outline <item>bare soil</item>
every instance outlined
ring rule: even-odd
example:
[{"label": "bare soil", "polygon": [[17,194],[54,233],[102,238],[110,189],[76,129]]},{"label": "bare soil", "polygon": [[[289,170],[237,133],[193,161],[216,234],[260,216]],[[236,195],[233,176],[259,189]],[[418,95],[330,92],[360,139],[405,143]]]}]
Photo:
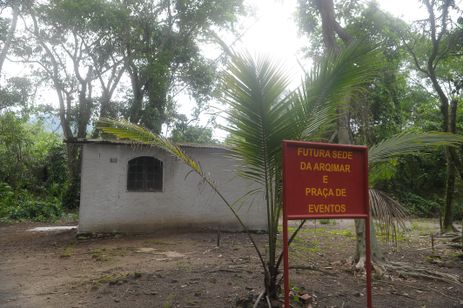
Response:
[{"label": "bare soil", "polygon": [[[258,259],[244,233],[222,233],[217,247],[217,232],[100,236],[78,239],[75,231],[38,233],[26,231],[31,228],[46,225],[37,223],[0,224],[0,307],[248,307],[262,290],[263,278]],[[354,248],[353,223],[337,221],[335,225],[308,224],[302,231],[290,250],[291,282],[294,292],[295,306],[314,307],[366,307],[365,277],[363,272],[354,270],[351,263]],[[373,284],[373,301],[375,307],[463,307],[463,287],[461,283],[441,281],[429,278],[408,276],[398,271],[389,271],[380,277],[375,277]],[[389,261],[403,262],[414,267],[457,275],[463,275],[463,262],[460,252],[443,244],[448,239],[436,238],[432,249],[430,233],[437,231],[437,224],[427,221],[414,221],[411,225],[411,231],[400,237],[397,246],[381,243]],[[258,242],[263,246],[266,239],[266,234],[257,234]],[[301,295],[305,302],[295,295]]]}]

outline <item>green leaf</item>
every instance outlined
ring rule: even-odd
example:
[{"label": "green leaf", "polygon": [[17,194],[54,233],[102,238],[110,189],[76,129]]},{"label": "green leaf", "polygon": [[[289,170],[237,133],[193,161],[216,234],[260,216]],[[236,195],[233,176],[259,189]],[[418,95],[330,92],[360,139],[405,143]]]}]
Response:
[{"label": "green leaf", "polygon": [[370,147],[368,153],[368,158],[370,167],[374,164],[386,161],[399,156],[408,155],[419,154],[425,151],[429,151],[440,146],[456,146],[463,143],[463,136],[456,134],[437,132],[418,133],[414,132],[405,132],[386,139]]}]

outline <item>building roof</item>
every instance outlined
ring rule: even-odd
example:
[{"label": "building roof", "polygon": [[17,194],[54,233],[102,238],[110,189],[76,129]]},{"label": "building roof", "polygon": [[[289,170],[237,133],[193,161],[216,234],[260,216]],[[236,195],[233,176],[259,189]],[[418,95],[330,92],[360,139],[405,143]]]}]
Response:
[{"label": "building roof", "polygon": [[[64,143],[85,144],[101,144],[124,145],[133,145],[135,144],[144,145],[146,144],[134,142],[129,140],[112,139],[95,139],[77,138],[72,139],[66,139]],[[175,143],[182,148],[194,148],[215,149],[230,150],[230,147],[224,146],[225,145],[209,144],[185,143]]]}]

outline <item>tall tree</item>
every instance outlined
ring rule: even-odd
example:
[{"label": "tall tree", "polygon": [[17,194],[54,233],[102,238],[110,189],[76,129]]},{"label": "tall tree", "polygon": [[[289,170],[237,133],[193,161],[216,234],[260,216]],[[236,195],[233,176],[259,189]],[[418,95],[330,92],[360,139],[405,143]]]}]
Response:
[{"label": "tall tree", "polygon": [[[187,85],[192,95],[199,100],[206,100],[211,92],[213,80],[213,65],[200,54],[199,40],[205,38],[209,29],[230,25],[241,11],[243,0],[225,1],[148,1],[144,0],[124,1],[94,0],[52,0],[29,4],[25,32],[20,43],[15,46],[16,55],[26,62],[37,64],[39,77],[55,89],[59,104],[59,115],[64,136],[68,140],[87,137],[89,126],[93,117],[118,117],[122,113],[133,122],[142,123],[158,132],[166,119],[165,110],[173,104],[173,90],[178,90],[179,86]],[[77,200],[80,166],[80,149],[76,144],[68,143],[67,147],[71,180],[71,200]],[[132,93],[125,112],[111,100],[126,71],[131,79]]]},{"label": "tall tree", "polygon": [[125,62],[130,77],[132,89],[131,101],[127,109],[126,116],[132,123],[142,124],[156,132],[160,132],[161,126],[167,119],[166,112],[168,108],[175,105],[175,95],[185,88],[196,101],[205,101],[209,99],[214,81],[214,63],[201,55],[200,48],[200,42],[208,39],[208,32],[221,27],[230,27],[236,19],[238,14],[243,13],[242,0],[221,0],[207,1],[203,0],[181,1],[171,1],[137,1],[125,2],[125,8],[129,13],[129,20],[119,37],[121,44],[124,48]]},{"label": "tall tree", "polygon": [[[5,78],[4,69],[4,65],[9,53],[10,55],[15,48],[16,40],[16,30],[20,16],[24,13],[28,6],[31,0],[9,0],[0,2],[0,13],[3,17],[0,17],[0,96],[0,112],[10,107],[16,106],[26,107],[28,101],[31,94],[31,81],[24,77],[14,76],[9,78]],[[24,111],[25,111],[25,108],[20,108]]]},{"label": "tall tree", "polygon": [[0,76],[2,76],[2,69],[14,37],[17,25],[21,7],[20,1],[14,0],[12,1],[5,1],[0,4],[0,10],[4,11],[3,10],[7,8],[11,9],[11,21],[8,23],[5,19],[0,19],[1,40],[3,43],[1,47],[0,54]]},{"label": "tall tree", "polygon": [[[442,123],[441,129],[445,132],[456,133],[456,119],[459,100],[458,91],[453,91],[455,85],[452,81],[459,80],[460,71],[455,76],[449,68],[452,64],[457,66],[461,56],[461,39],[462,31],[451,18],[451,10],[459,11],[453,0],[423,0],[422,2],[427,12],[427,18],[417,22],[410,30],[409,35],[403,35],[403,41],[412,59],[414,66],[418,73],[427,78],[439,100]],[[458,172],[463,180],[463,163],[457,150],[453,148],[446,148],[445,155],[447,169],[444,205],[440,231],[444,232],[453,230],[453,215],[452,210],[453,206],[456,174]]]},{"label": "tall tree", "polygon": [[[298,19],[301,30],[312,37],[312,43],[308,49],[308,54],[315,58],[323,52],[335,52],[353,39],[363,40],[375,46],[381,46],[382,53],[379,58],[382,64],[381,72],[362,93],[350,93],[345,98],[346,104],[338,109],[339,116],[336,133],[336,138],[329,139],[341,143],[358,143],[371,145],[400,131],[403,124],[400,97],[400,89],[404,89],[406,75],[400,72],[403,59],[398,41],[398,35],[394,32],[395,28],[404,27],[404,23],[380,11],[376,3],[370,3],[366,5],[359,1],[340,0],[335,2],[331,0],[326,1],[318,0],[299,0],[298,5]],[[358,267],[363,267],[365,246],[363,221],[357,220],[355,224],[356,234],[356,252],[355,259]],[[384,260],[376,241],[374,224],[371,224],[373,261],[379,263]]]},{"label": "tall tree", "polygon": [[[318,12],[320,19],[321,31],[323,39],[325,52],[333,54],[333,53],[337,53],[340,48],[337,38],[338,38],[345,44],[352,40],[351,35],[344,30],[336,19],[334,4],[333,0],[310,0],[308,1],[300,1],[300,7],[311,8],[315,8]],[[353,142],[349,124],[349,102],[351,101],[351,97],[347,96],[344,99],[346,100],[346,104],[342,106],[338,107],[338,114],[337,129],[336,131],[338,143],[345,144],[351,144]],[[362,258],[365,250],[364,233],[365,226],[363,220],[356,220],[355,223],[357,246],[355,259],[358,261],[362,261],[359,266],[363,265],[364,258]],[[373,251],[380,251],[373,247]]]}]

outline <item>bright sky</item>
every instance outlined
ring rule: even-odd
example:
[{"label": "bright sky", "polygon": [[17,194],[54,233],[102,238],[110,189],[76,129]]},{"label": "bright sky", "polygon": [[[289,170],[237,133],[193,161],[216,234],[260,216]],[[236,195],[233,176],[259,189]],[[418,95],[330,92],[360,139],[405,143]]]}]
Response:
[{"label": "bright sky", "polygon": [[[235,46],[235,48],[242,48],[247,50],[253,54],[262,54],[269,55],[273,58],[280,60],[288,66],[288,70],[293,76],[293,72],[298,72],[297,75],[301,74],[300,67],[296,59],[299,52],[303,46],[308,44],[307,37],[300,37],[298,31],[294,15],[297,7],[297,0],[247,0],[246,3],[256,8],[256,18],[245,23],[249,29]],[[417,0],[377,0],[381,8],[395,16],[400,17],[407,21],[412,21],[421,18],[425,12]],[[299,54],[299,60],[302,64],[305,60]]]},{"label": "bright sky", "polygon": [[[232,47],[236,50],[246,50],[254,55],[267,55],[276,60],[281,62],[286,65],[288,74],[293,77],[293,86],[297,86],[303,74],[299,62],[306,68],[310,66],[307,62],[299,53],[302,47],[308,44],[308,39],[306,36],[300,37],[294,16],[297,5],[297,0],[246,0],[245,3],[255,8],[255,17],[249,17],[245,22],[243,27],[245,32],[241,39]],[[417,0],[378,0],[380,7],[384,10],[407,21],[413,21],[425,16],[426,13]],[[222,139],[226,135],[218,129],[215,133],[216,137]],[[186,113],[189,113],[185,105],[181,110]],[[224,123],[219,120],[218,123]]]},{"label": "bright sky", "polygon": [[[233,45],[234,50],[246,50],[252,54],[256,55],[261,54],[269,56],[273,59],[282,63],[286,66],[288,74],[293,78],[293,85],[296,86],[300,80],[303,73],[299,63],[306,67],[310,66],[309,60],[302,58],[299,53],[302,47],[308,44],[307,37],[299,37],[299,35],[294,16],[297,4],[297,0],[245,0],[245,5],[255,8],[255,14],[244,20],[241,30],[243,34],[240,40]],[[408,21],[416,20],[422,17],[425,12],[417,0],[378,0],[380,7],[394,15]],[[186,114],[190,114],[192,104],[188,103],[189,98],[179,94],[179,111]],[[48,90],[44,90],[45,92],[39,94],[39,101],[55,101],[55,94]],[[12,69],[5,68],[17,76],[19,66],[13,64],[7,65]],[[223,132],[217,131],[215,136],[221,139],[225,136]],[[201,123],[206,123],[208,117],[206,114],[202,119]],[[230,44],[234,39],[230,38],[224,40]],[[21,66],[19,71],[29,69],[25,66]]]}]

